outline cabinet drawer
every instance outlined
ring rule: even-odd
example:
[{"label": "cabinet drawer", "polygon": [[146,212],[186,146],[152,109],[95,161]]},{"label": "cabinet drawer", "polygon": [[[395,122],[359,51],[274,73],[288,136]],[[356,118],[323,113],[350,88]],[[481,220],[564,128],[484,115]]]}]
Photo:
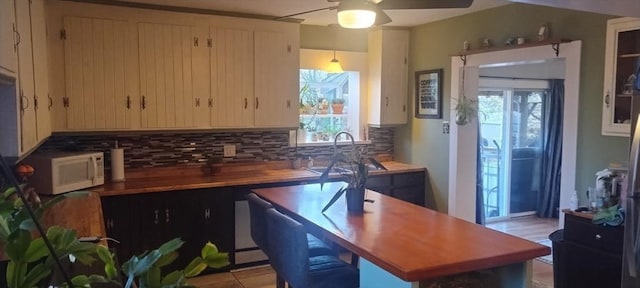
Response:
[{"label": "cabinet drawer", "polygon": [[425,181],[425,176],[424,172],[411,172],[413,173],[408,173],[398,174],[393,176],[393,183],[395,187],[405,186],[424,185]]},{"label": "cabinet drawer", "polygon": [[624,233],[622,227],[612,227],[593,224],[591,220],[571,215],[566,215],[565,222],[565,230],[564,234],[567,241],[572,241],[593,248],[616,253],[622,253],[623,241],[623,235]]},{"label": "cabinet drawer", "polygon": [[[381,176],[372,176],[367,178],[366,187],[375,187],[379,188],[386,187],[390,187],[391,185],[391,176],[389,175],[383,175]],[[371,190],[378,191],[374,189],[373,189]]]}]

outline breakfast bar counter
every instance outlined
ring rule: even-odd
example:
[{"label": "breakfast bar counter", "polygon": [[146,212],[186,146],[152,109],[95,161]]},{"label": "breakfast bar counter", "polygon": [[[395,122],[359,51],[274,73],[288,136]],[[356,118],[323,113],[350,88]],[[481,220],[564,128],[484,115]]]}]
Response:
[{"label": "breakfast bar counter", "polygon": [[531,259],[550,254],[550,248],[530,241],[506,234],[425,208],[411,204],[368,190],[365,197],[374,203],[365,202],[365,212],[357,216],[347,212],[344,196],[323,213],[321,211],[341,185],[347,185],[343,182],[325,183],[323,189],[317,184],[258,189],[254,190],[259,196],[271,202],[281,211],[295,218],[313,231],[320,231],[321,235],[360,256],[361,287],[433,287],[444,281],[452,283],[466,283],[463,287],[531,287]]}]

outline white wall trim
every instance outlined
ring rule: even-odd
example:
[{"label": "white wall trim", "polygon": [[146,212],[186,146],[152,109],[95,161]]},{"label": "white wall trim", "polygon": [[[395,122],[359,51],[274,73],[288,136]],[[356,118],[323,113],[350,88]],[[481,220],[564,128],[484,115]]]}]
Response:
[{"label": "white wall trim", "polygon": [[[465,93],[467,97],[477,98],[478,84],[477,69],[482,66],[500,63],[507,65],[512,64],[519,64],[543,60],[556,61],[556,58],[565,59],[565,93],[563,123],[563,147],[562,156],[560,208],[568,206],[571,192],[575,190],[579,95],[581,46],[581,40],[560,44],[560,54],[556,56],[549,45],[533,47],[499,51],[469,55],[467,58],[465,78]],[[470,222],[475,222],[475,191],[476,168],[477,119],[463,127],[452,124],[450,132],[449,195],[449,214]],[[451,107],[455,107],[460,90],[462,62],[459,57],[455,56],[451,58]],[[452,112],[450,121],[455,124],[455,112]],[[563,214],[560,212],[560,226],[563,222]]]}]

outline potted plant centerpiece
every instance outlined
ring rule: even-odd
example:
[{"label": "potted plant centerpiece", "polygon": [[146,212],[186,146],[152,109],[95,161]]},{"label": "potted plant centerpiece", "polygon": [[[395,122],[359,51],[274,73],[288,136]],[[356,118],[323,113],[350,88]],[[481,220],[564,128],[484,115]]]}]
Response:
[{"label": "potted plant centerpiece", "polygon": [[[327,205],[323,208],[323,212],[327,210],[342,194],[346,193],[347,209],[349,213],[356,214],[361,214],[364,210],[365,194],[366,182],[368,177],[369,165],[373,165],[376,169],[388,170],[384,166],[372,157],[368,157],[364,146],[356,147],[353,136],[349,133],[344,131],[336,134],[334,140],[334,153],[330,163],[323,172],[320,177],[321,188],[329,178],[329,173],[336,167],[340,166],[340,173],[347,185],[339,189]],[[347,153],[337,151],[337,139],[341,134],[346,134],[351,140],[351,150]]]}]

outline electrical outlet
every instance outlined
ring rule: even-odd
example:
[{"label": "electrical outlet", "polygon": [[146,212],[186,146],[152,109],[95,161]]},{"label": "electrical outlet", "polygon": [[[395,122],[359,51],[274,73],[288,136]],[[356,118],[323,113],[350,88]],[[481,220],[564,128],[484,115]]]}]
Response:
[{"label": "electrical outlet", "polygon": [[228,145],[224,145],[224,152],[223,156],[226,157],[232,157],[236,156],[236,146],[232,144]]},{"label": "electrical outlet", "polygon": [[289,130],[289,147],[296,147],[297,145],[297,130]]},{"label": "electrical outlet", "polygon": [[442,132],[444,134],[449,134],[450,132],[450,125],[448,121],[443,121]]}]

